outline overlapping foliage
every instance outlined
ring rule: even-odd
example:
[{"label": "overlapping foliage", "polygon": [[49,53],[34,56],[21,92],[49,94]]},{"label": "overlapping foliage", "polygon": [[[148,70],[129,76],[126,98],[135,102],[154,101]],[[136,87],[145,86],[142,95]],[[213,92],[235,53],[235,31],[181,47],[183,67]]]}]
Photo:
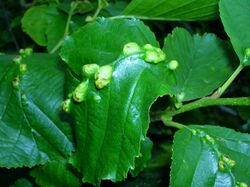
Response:
[{"label": "overlapping foliage", "polygon": [[[53,2],[31,6],[25,13],[22,19],[22,28],[38,45],[46,47],[48,53],[33,53],[30,48],[20,50],[18,55],[0,55],[0,167],[7,168],[32,167],[31,175],[39,186],[81,186],[82,182],[100,186],[103,179],[118,182],[126,179],[131,174],[134,178],[146,167],[152,156],[153,143],[147,135],[150,127],[156,124],[150,124],[150,119],[162,121],[166,126],[180,128],[174,136],[170,181],[170,186],[249,186],[250,148],[250,135],[236,132],[229,128],[207,125],[183,125],[173,121],[173,115],[186,111],[189,106],[196,108],[218,104],[241,105],[250,106],[250,98],[220,100],[220,97],[238,74],[250,64],[250,39],[248,28],[250,3],[246,0],[232,0],[174,1],[162,0],[158,2],[134,0],[130,3],[117,1],[108,3],[104,0],[100,0],[94,16],[90,16],[94,3],[77,1],[70,4],[59,2]],[[138,19],[192,21],[211,20],[218,19],[218,12],[232,44],[211,33],[193,34],[183,28],[175,28],[165,36],[162,49],[154,34],[146,24]],[[167,109],[163,112],[159,110],[152,115],[150,108],[157,99],[164,96],[168,97]],[[239,58],[238,69],[233,63],[234,49]],[[31,184],[24,179],[20,179],[15,184]],[[100,68],[108,66],[109,71],[101,72]],[[94,67],[88,74],[85,67]],[[107,18],[97,18],[98,14],[103,14]],[[241,109],[241,113],[248,112],[249,108]],[[91,22],[78,21],[84,18]],[[185,100],[191,103],[183,106]],[[37,16],[42,18],[37,22]]]}]

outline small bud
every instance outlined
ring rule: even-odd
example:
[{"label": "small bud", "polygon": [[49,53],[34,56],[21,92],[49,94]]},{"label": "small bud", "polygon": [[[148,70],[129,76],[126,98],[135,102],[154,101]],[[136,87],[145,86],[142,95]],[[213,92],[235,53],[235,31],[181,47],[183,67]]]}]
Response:
[{"label": "small bud", "polygon": [[20,64],[22,60],[22,57],[20,56],[16,56],[15,58],[14,56],[13,62],[17,64]]},{"label": "small bud", "polygon": [[132,43],[128,43],[124,45],[123,49],[123,53],[126,57],[127,56],[140,53],[141,52],[141,48],[140,47],[137,43],[131,42]]},{"label": "small bud", "polygon": [[18,75],[17,78],[16,76],[12,82],[13,87],[15,88],[19,88],[20,84],[20,80]]},{"label": "small bud", "polygon": [[103,67],[102,65],[96,73],[95,76],[95,84],[98,89],[102,89],[103,88],[110,83],[112,76],[113,69],[111,65],[104,65]]},{"label": "small bud", "polygon": [[63,111],[67,113],[70,111],[71,100],[69,99],[65,99],[67,100],[63,101],[62,106]]},{"label": "small bud", "polygon": [[95,20],[92,16],[87,16],[85,19],[86,22],[91,22]]},{"label": "small bud", "polygon": [[246,48],[245,51],[245,56],[248,58],[250,58],[250,48]]},{"label": "small bud", "polygon": [[83,81],[85,82],[80,83],[75,89],[73,92],[73,99],[77,102],[82,102],[86,100],[88,85],[88,81]]},{"label": "small bud", "polygon": [[82,69],[83,75],[86,75],[84,76],[89,77],[93,75],[98,71],[99,67],[99,65],[95,64],[87,64],[83,65]]},{"label": "small bud", "polygon": [[172,61],[168,62],[168,68],[173,71],[177,69],[179,65],[179,64],[177,60],[170,60]]},{"label": "small bud", "polygon": [[22,72],[26,72],[27,70],[27,64],[20,64],[19,67],[19,71]]}]

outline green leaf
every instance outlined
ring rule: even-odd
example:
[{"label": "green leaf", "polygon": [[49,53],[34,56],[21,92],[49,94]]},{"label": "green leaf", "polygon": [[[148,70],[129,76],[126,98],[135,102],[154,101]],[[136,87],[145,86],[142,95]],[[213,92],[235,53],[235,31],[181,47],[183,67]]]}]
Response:
[{"label": "green leaf", "polygon": [[[171,168],[171,187],[180,186],[218,186],[222,187],[235,186],[237,182],[243,182],[247,184],[250,184],[250,141],[250,135],[236,132],[233,130],[216,126],[197,126],[189,126],[177,132],[174,138],[173,155],[173,160]],[[232,160],[230,165],[228,159]],[[233,163],[235,160],[235,166]],[[225,170],[222,170],[224,166]]]},{"label": "green leaf", "polygon": [[165,40],[164,48],[163,49],[167,55],[167,60],[178,60],[179,65],[172,75],[171,73],[172,78],[177,81],[168,83],[171,85],[172,91],[175,95],[184,95],[184,100],[190,100],[202,97],[207,95],[211,93],[223,83],[232,73],[232,67],[230,63],[231,58],[228,54],[230,51],[225,43],[212,34],[205,34],[202,36],[196,35],[192,36],[189,32],[184,29],[180,28],[176,28]]},{"label": "green leaf", "polygon": [[156,1],[148,0],[133,0],[124,11],[125,16],[126,15],[138,17],[144,19],[168,20],[183,20],[188,21],[209,20],[216,19],[218,16],[218,0],[160,0]]},{"label": "green leaf", "polygon": [[33,187],[33,184],[27,179],[23,178],[19,178],[18,181],[17,179],[13,185],[10,185],[10,187]]},{"label": "green leaf", "polygon": [[80,187],[81,183],[80,179],[76,176],[70,167],[70,165],[68,165],[66,160],[57,160],[59,161],[55,161],[49,162],[43,166],[36,168],[31,171],[31,176],[35,177],[35,179],[36,183],[40,186],[60,187]]},{"label": "green leaf", "polygon": [[72,104],[71,111],[74,117],[76,124],[77,148],[77,166],[83,174],[83,181],[98,185],[101,179],[109,179],[115,182],[126,178],[128,170],[134,168],[134,159],[140,155],[140,143],[145,137],[149,122],[149,115],[148,117],[149,108],[154,100],[159,96],[168,93],[168,88],[163,85],[168,82],[164,78],[158,79],[160,75],[167,77],[170,72],[165,68],[163,63],[158,65],[150,64],[140,59],[136,56],[132,57],[120,58],[112,63],[114,67],[113,77],[108,86],[100,90],[96,89],[93,79],[89,80],[87,95],[87,100],[81,103]]},{"label": "green leaf", "polygon": [[58,57],[44,54],[36,54],[22,60],[22,64],[26,64],[27,72],[20,72],[19,67],[21,65],[12,62],[13,56],[6,55],[0,56],[0,130],[0,167],[21,167],[25,166],[30,167],[61,157],[66,157],[73,149],[71,141],[71,129],[69,125],[61,120],[61,103],[63,99],[64,72],[60,69]]},{"label": "green leaf", "polygon": [[240,106],[242,107],[238,107],[238,113],[240,117],[244,120],[246,120],[250,119],[250,107],[248,106]]},{"label": "green leaf", "polygon": [[[245,50],[250,47],[250,34],[249,30],[250,18],[250,1],[248,0],[221,0],[219,5],[220,7],[220,14],[225,30],[230,38],[232,44],[241,62],[243,63],[245,56]],[[250,61],[248,56],[248,58],[244,65],[250,65]]]},{"label": "green leaf", "polygon": [[61,56],[64,61],[70,66],[75,73],[80,74],[82,65],[87,64],[96,63],[101,65],[110,63],[117,59],[119,55],[120,55],[124,45],[129,42],[136,42],[140,45],[150,43],[155,46],[159,46],[158,42],[156,41],[155,37],[151,32],[149,28],[144,25],[142,21],[136,20],[120,20],[98,19],[96,22],[90,23],[80,29],[71,36],[66,38],[61,50]]},{"label": "green leaf", "polygon": [[29,9],[26,11],[22,20],[22,25],[23,31],[27,33],[37,44],[43,46],[47,46],[48,51],[50,51],[60,40],[64,35],[65,25],[66,27],[67,16],[57,10],[55,6],[41,5],[39,6],[34,6]]},{"label": "green leaf", "polygon": [[112,20],[103,19],[87,25],[77,33],[69,37],[64,44],[61,55],[66,62],[76,73],[80,74],[81,66],[85,63],[96,63],[101,66],[105,64],[110,64],[113,68],[111,82],[102,89],[96,89],[94,77],[87,79],[74,77],[73,82],[67,86],[76,88],[78,84],[84,81],[88,81],[88,86],[86,96],[86,100],[80,103],[72,102],[71,111],[74,117],[76,124],[76,142],[77,147],[76,157],[72,158],[74,164],[83,174],[83,182],[88,182],[98,186],[102,179],[117,181],[124,180],[129,170],[135,167],[135,158],[140,155],[140,149],[141,141],[145,139],[149,121],[149,109],[151,105],[157,97],[169,93],[169,89],[167,83],[171,81],[167,78],[172,72],[167,69],[167,65],[164,61],[157,64],[152,64],[143,60],[139,54],[134,54],[127,56],[121,55],[124,44],[128,42],[137,42],[140,46],[147,43],[158,46],[154,36],[142,22],[135,20]]},{"label": "green leaf", "polygon": [[127,2],[123,1],[118,1],[116,2],[110,2],[107,7],[104,7],[101,13],[101,15],[102,15],[106,17],[115,16],[120,15],[128,4]]},{"label": "green leaf", "polygon": [[130,172],[134,177],[138,175],[146,166],[150,160],[152,155],[151,154],[153,146],[153,142],[148,138],[145,139],[145,140],[141,142],[141,148],[140,153],[141,153],[139,157],[135,159],[135,168],[130,171]]}]

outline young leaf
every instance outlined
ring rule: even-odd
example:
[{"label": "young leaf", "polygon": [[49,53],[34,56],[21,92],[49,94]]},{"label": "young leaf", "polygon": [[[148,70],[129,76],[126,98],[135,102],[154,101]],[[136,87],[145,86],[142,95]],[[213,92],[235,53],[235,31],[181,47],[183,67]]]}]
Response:
[{"label": "young leaf", "polygon": [[58,187],[62,186],[69,187],[80,187],[81,183],[80,179],[76,176],[69,166],[66,160],[59,160],[55,161],[49,162],[43,166],[36,168],[31,171],[31,176],[35,177],[35,179],[36,183],[40,186],[53,186]]},{"label": "young leaf", "polygon": [[232,71],[232,67],[230,63],[231,59],[228,53],[229,49],[227,47],[226,43],[217,38],[215,35],[209,34],[205,34],[202,36],[196,35],[192,36],[189,32],[184,29],[180,28],[175,28],[172,34],[168,35],[165,41],[163,50],[168,54],[167,59],[168,61],[177,60],[178,66],[176,70],[171,74],[172,78],[176,80],[173,84],[169,83],[171,85],[172,91],[175,95],[182,95],[182,101],[190,100],[202,97],[207,95],[213,92],[217,88],[231,75]]},{"label": "young leaf", "polygon": [[[219,6],[220,4],[220,16],[222,20],[225,29],[238,56],[241,62],[242,64],[243,62],[245,57],[246,49],[250,47],[250,34],[249,30],[250,18],[250,1],[248,0],[221,0]],[[250,55],[246,61],[243,65],[250,65]]]},{"label": "young leaf", "polygon": [[29,9],[26,11],[22,20],[22,25],[23,31],[27,33],[37,44],[43,46],[47,46],[48,50],[50,51],[59,41],[63,36],[67,19],[67,16],[57,10],[55,6],[41,5],[39,6],[34,6]]},{"label": "young leaf", "polygon": [[133,0],[125,9],[123,14],[142,18],[146,19],[169,20],[184,20],[188,21],[207,20],[216,19],[218,16],[218,0],[160,0],[156,1],[148,0]]},{"label": "young leaf", "polygon": [[80,74],[82,65],[86,64],[90,64],[97,63],[100,65],[102,65],[110,63],[117,59],[121,52],[125,44],[131,42],[135,42],[141,45],[145,44],[150,43],[158,48],[159,45],[149,28],[144,25],[142,21],[136,20],[120,20],[98,19],[97,21],[86,25],[72,35],[72,37],[67,37],[61,50],[61,56],[64,61],[70,66],[75,73]]},{"label": "young leaf", "polygon": [[174,138],[173,155],[173,160],[171,168],[171,187],[184,186],[226,186],[224,187],[232,186],[236,186],[237,183],[242,182],[250,185],[249,175],[250,177],[250,135],[238,133],[233,130],[216,126],[198,126],[194,125],[189,127],[191,130],[185,128],[177,132]]},{"label": "young leaf", "polygon": [[31,167],[35,165],[42,164],[49,160],[61,157],[66,157],[73,149],[71,141],[71,130],[68,124],[64,122],[60,119],[61,107],[61,103],[63,99],[64,72],[58,66],[59,59],[55,56],[40,54],[25,58],[21,63],[26,64],[27,68],[26,72],[19,72],[19,64],[13,63],[12,60],[13,56],[0,56],[0,87],[0,167],[22,167],[24,166]]}]

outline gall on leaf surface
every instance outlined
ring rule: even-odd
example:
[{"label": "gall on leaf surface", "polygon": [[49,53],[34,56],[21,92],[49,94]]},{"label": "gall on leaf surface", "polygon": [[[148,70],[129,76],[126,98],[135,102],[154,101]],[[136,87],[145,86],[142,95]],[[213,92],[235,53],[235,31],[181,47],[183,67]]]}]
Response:
[{"label": "gall on leaf surface", "polygon": [[159,45],[155,37],[152,33],[149,28],[144,26],[143,22],[136,20],[110,20],[101,18],[96,21],[88,24],[81,28],[72,35],[72,37],[67,37],[61,50],[61,57],[69,66],[75,73],[79,75],[84,64],[92,64],[105,65],[113,62],[119,57],[122,52],[124,45],[130,42],[135,42],[141,46],[148,43],[154,46],[159,47]]},{"label": "gall on leaf surface", "polygon": [[175,134],[174,139],[173,152],[171,170],[171,175],[170,186],[173,187],[183,186],[187,187],[192,186],[210,186],[221,187],[236,186],[236,184],[242,182],[250,185],[250,178],[249,180],[250,172],[249,168],[250,166],[250,135],[236,132],[234,130],[222,127],[205,125],[206,126],[192,125],[188,126],[190,129],[185,128],[180,130]]},{"label": "gall on leaf surface", "polygon": [[[111,80],[105,87],[98,89],[95,84],[94,76],[88,79],[89,83],[86,100],[80,103],[73,103],[71,107],[71,112],[75,120],[76,128],[76,154],[70,159],[83,175],[83,182],[91,183],[98,186],[102,180],[122,181],[126,178],[129,171],[135,168],[135,160],[140,154],[141,141],[145,140],[147,131],[149,124],[149,108],[156,98],[169,93],[168,83],[172,80],[166,78],[173,72],[167,69],[167,64],[165,61],[154,64],[145,61],[139,54],[123,55],[123,49],[124,45],[131,42],[135,42],[141,47],[146,44],[150,44],[156,47],[160,46],[155,39],[154,34],[141,21],[135,20],[118,20],[101,19],[87,25],[71,36],[66,39],[61,51],[61,55],[63,59],[75,73],[79,75],[84,64],[112,65],[113,69]],[[67,84],[69,89],[73,90],[79,83],[83,81],[79,76],[74,76],[72,72],[72,81],[69,80]]]},{"label": "gall on leaf surface", "polygon": [[[26,65],[26,72],[20,72],[19,65],[11,61],[15,56],[5,55],[0,56],[0,143],[0,167],[13,168],[26,166],[31,167],[36,165],[43,164],[47,161],[62,158],[66,158],[73,150],[71,128],[67,123],[62,121],[60,117],[61,109],[61,102],[63,101],[64,83],[64,72],[59,68],[58,64],[60,61],[58,57],[45,54],[35,54],[20,61]],[[14,82],[16,86],[13,87]]]},{"label": "gall on leaf surface", "polygon": [[176,70],[170,75],[169,79],[173,79],[176,81],[167,83],[171,86],[171,91],[175,96],[183,95],[182,101],[192,100],[206,96],[213,92],[217,88],[222,85],[233,72],[232,61],[231,55],[229,55],[232,50],[227,44],[227,43],[221,40],[212,34],[205,34],[201,36],[197,34],[192,36],[188,31],[182,28],[175,28],[165,39],[163,50],[167,55],[167,61],[171,61],[175,60],[178,62],[178,66]]}]

